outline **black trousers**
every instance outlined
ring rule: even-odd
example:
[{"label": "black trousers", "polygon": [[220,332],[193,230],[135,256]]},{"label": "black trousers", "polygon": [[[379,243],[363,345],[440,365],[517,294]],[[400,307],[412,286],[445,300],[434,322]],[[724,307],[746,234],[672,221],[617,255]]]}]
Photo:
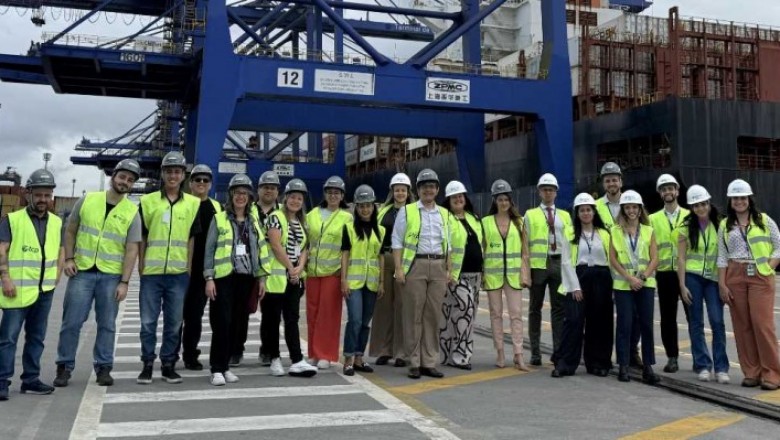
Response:
[{"label": "black trousers", "polygon": [[182,333],[180,339],[182,347],[182,357],[185,362],[197,360],[200,353],[198,346],[202,332],[202,319],[208,299],[205,294],[205,281],[201,271],[192,273],[196,275],[191,276],[184,303]]},{"label": "black trousers", "polygon": [[[563,304],[564,297],[557,292],[561,281],[561,264],[560,255],[556,258],[548,257],[546,269],[531,269],[532,284],[530,288],[530,296],[528,316],[529,336],[531,348],[532,359],[541,359],[540,346],[542,311],[546,289],[549,289],[550,295],[552,335],[554,352],[558,350],[562,336],[564,318],[565,314]],[[555,353],[551,360],[555,360]]]},{"label": "black trousers", "polygon": [[247,286],[242,286],[240,290],[241,294],[241,298],[236,298],[235,305],[233,311],[231,323],[231,331],[235,336],[231,341],[231,356],[238,356],[243,355],[245,348],[245,344],[247,340],[250,315],[248,311],[248,301],[254,287],[255,279],[252,277]]},{"label": "black trousers", "polygon": [[[659,302],[660,316],[661,338],[667,357],[679,357],[678,333],[677,318],[680,294],[679,279],[676,271],[664,271],[656,273],[657,287],[657,291]],[[684,302],[683,307],[687,322],[689,319],[689,311],[687,306]]]},{"label": "black trousers", "polygon": [[260,333],[264,352],[272,358],[280,357],[279,340],[279,328],[282,318],[284,319],[285,340],[292,363],[297,363],[303,359],[300,344],[299,317],[300,300],[304,291],[303,283],[294,284],[288,281],[287,287],[284,293],[278,293],[266,292],[260,304],[262,315],[261,328]]},{"label": "black trousers", "polygon": [[223,373],[229,369],[229,361],[231,354],[232,341],[239,337],[236,333],[236,328],[232,323],[236,309],[245,310],[248,295],[255,279],[252,275],[232,274],[216,280],[216,297],[210,304],[209,317],[212,330],[212,335],[209,360],[212,373]]}]

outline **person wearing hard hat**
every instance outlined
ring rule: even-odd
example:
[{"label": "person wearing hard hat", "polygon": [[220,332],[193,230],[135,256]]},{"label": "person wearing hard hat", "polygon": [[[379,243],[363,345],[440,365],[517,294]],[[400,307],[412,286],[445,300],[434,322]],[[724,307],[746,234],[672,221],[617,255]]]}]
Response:
[{"label": "person wearing hard hat", "polygon": [[328,369],[331,363],[339,360],[339,347],[342,311],[342,299],[340,282],[341,264],[341,248],[344,226],[353,221],[353,217],[347,210],[347,205],[344,200],[345,186],[343,179],[337,176],[329,177],[323,186],[324,200],[306,216],[307,231],[311,245],[310,256],[307,263],[306,302],[309,362],[321,369]]},{"label": "person wearing hard hat", "polygon": [[405,367],[402,321],[403,313],[401,289],[394,278],[395,268],[392,252],[392,235],[396,218],[399,211],[406,205],[415,201],[410,178],[405,173],[397,173],[391,178],[389,186],[390,192],[384,205],[378,210],[378,221],[385,230],[382,243],[383,265],[383,285],[384,294],[377,298],[369,346],[370,355],[376,357],[376,365],[387,365],[390,360],[395,358],[394,367]]},{"label": "person wearing hard hat", "polygon": [[181,190],[187,166],[185,157],[179,152],[169,152],[163,158],[161,166],[162,189],[141,197],[139,211],[142,221],[142,243],[140,248],[138,269],[141,276],[140,294],[139,298],[141,323],[140,333],[142,370],[137,379],[137,384],[151,384],[157,339],[157,325],[160,313],[163,312],[163,332],[160,353],[163,379],[168,383],[182,383],[182,378],[174,369],[179,356],[179,351],[184,302],[191,272],[194,242],[194,236],[200,232],[201,226],[198,220],[199,199]]},{"label": "person wearing hard hat", "polygon": [[[677,372],[679,368],[678,363],[679,354],[677,316],[680,293],[680,280],[677,273],[677,250],[676,241],[673,237],[676,230],[684,224],[684,220],[691,212],[678,205],[679,185],[676,179],[670,174],[662,174],[657,180],[656,188],[664,203],[664,208],[650,215],[649,220],[654,231],[658,249],[659,262],[656,274],[658,299],[659,303],[661,336],[666,355],[668,360],[662,371],[669,373]],[[686,320],[688,319],[688,309],[687,304],[683,303]],[[694,361],[694,368],[698,367]]]},{"label": "person wearing hard hat", "polygon": [[502,179],[497,179],[491,186],[492,203],[488,215],[481,220],[484,237],[483,245],[484,255],[482,284],[487,293],[494,347],[497,353],[496,367],[505,368],[503,309],[503,298],[505,297],[508,308],[514,365],[516,369],[528,371],[523,354],[523,301],[521,289],[531,283],[528,254],[528,246],[523,237],[523,220],[512,200],[512,189],[509,183]]},{"label": "person wearing hard hat", "polygon": [[[717,208],[711,204],[711,196],[705,188],[699,185],[692,185],[687,192],[687,203],[693,212],[687,216],[683,224],[676,232],[677,250],[677,268],[682,301],[689,307],[689,320],[688,327],[695,370],[700,381],[709,382],[713,368],[717,383],[724,384],[730,383],[728,357],[726,351],[726,337],[724,319],[724,304],[719,295],[717,281],[718,229],[721,218]],[[704,333],[704,323],[703,306],[705,302],[712,334],[712,358],[708,350]]]},{"label": "person wearing hard hat", "polygon": [[405,354],[409,361],[409,378],[418,379],[423,375],[440,379],[444,375],[435,368],[439,358],[439,333],[442,303],[446,292],[450,268],[449,253],[451,249],[447,209],[437,205],[435,200],[439,190],[439,177],[432,169],[423,169],[417,174],[416,185],[419,201],[406,206],[398,212],[392,235],[392,245],[395,268],[394,278],[403,286],[403,323]]},{"label": "person wearing hard hat", "polygon": [[370,373],[374,369],[363,359],[371,328],[370,324],[374,313],[374,308],[377,298],[383,296],[383,274],[381,270],[384,257],[380,250],[385,230],[379,224],[375,205],[376,197],[373,189],[367,185],[360,185],[355,192],[353,201],[355,208],[354,221],[345,225],[342,237],[341,252],[341,267],[346,269],[341,270],[341,290],[346,302],[348,317],[344,335],[344,356],[343,373],[348,376],[353,376],[355,371]]},{"label": "person wearing hard hat", "polygon": [[776,390],[780,384],[780,367],[774,318],[775,294],[775,270],[780,261],[780,233],[774,220],[758,209],[751,186],[743,180],[737,179],[729,184],[727,190],[728,201],[726,218],[722,220],[719,228],[718,253],[719,286],[721,299],[729,305],[736,342],[739,361],[744,378],[741,384],[745,387],[760,387],[765,390]]},{"label": "person wearing hard hat", "polygon": [[610,262],[612,270],[614,297],[617,319],[616,351],[619,368],[618,379],[624,383],[630,380],[628,373],[630,357],[629,353],[633,343],[631,336],[634,318],[638,317],[641,334],[643,363],[643,382],[653,385],[660,380],[651,367],[655,364],[654,351],[653,316],[654,310],[654,291],[656,284],[654,273],[658,263],[657,246],[653,229],[650,225],[641,196],[632,189],[621,194],[621,210],[611,231]]},{"label": "person wearing hard hat", "polygon": [[141,222],[137,206],[126,197],[141,174],[140,165],[133,159],[123,159],[115,166],[110,181],[110,188],[106,191],[88,193],[76,202],[69,217],[64,239],[65,257],[64,272],[69,278],[63,304],[62,324],[60,329],[56,363],[56,376],[53,385],[57,387],[67,386],[75,364],[81,329],[94,305],[97,328],[93,351],[93,364],[99,386],[113,386],[113,379],[110,374],[113,367],[116,320],[120,304],[126,297],[130,278],[135,265],[142,236]]},{"label": "person wearing hard hat", "polygon": [[202,227],[198,233],[194,235],[194,243],[191,274],[195,274],[190,279],[184,303],[182,333],[182,359],[186,369],[198,371],[204,369],[199,359],[200,351],[198,347],[202,331],[202,319],[208,298],[204,295],[205,281],[202,276],[208,227],[216,214],[222,211],[220,204],[209,196],[213,180],[212,170],[207,165],[199,164],[192,168],[189,181],[191,194],[199,199],[200,203],[197,216],[198,222]]},{"label": "person wearing hard hat", "polygon": [[56,186],[54,176],[47,170],[39,169],[32,173],[26,183],[27,207],[11,213],[0,221],[0,278],[2,282],[0,333],[0,401],[8,400],[10,381],[14,374],[17,341],[23,326],[25,331],[24,355],[22,359],[21,393],[40,394],[51,394],[55,388],[40,381],[40,359],[44,349],[44,342],[52,299],[64,265],[64,255],[61,218],[48,211],[53,199],[53,191]]},{"label": "person wearing hard hat", "polygon": [[[560,343],[564,318],[563,297],[556,294],[561,282],[561,248],[563,243],[571,239],[573,227],[569,213],[565,210],[555,208],[555,201],[559,187],[556,177],[548,172],[540,177],[537,186],[542,203],[537,207],[526,211],[524,221],[524,229],[529,245],[531,276],[529,314],[529,333],[532,354],[531,365],[541,366],[540,344],[542,309],[546,290],[549,288],[551,309],[552,335],[554,350],[558,349]],[[556,356],[553,353],[552,362]]]},{"label": "person wearing hard hat", "polygon": [[297,178],[289,181],[285,187],[282,206],[269,215],[267,225],[267,236],[272,255],[270,266],[270,274],[266,282],[266,292],[260,303],[262,317],[260,333],[265,352],[271,357],[270,372],[272,376],[285,376],[285,371],[281,362],[279,346],[279,328],[282,318],[284,319],[284,337],[292,364],[288,371],[288,375],[300,377],[311,377],[317,374],[317,367],[309,364],[303,357],[300,345],[299,319],[300,315],[300,300],[304,292],[303,282],[304,272],[309,253],[306,229],[306,220],[304,200],[308,191],[304,182]]},{"label": "person wearing hard hat", "polygon": [[612,366],[611,358],[613,346],[613,319],[612,280],[609,263],[610,233],[596,211],[596,201],[587,192],[576,195],[573,206],[573,217],[574,238],[563,245],[562,270],[562,283],[558,293],[565,296],[565,317],[562,339],[552,376],[556,378],[573,374],[584,357],[587,373],[606,378]]},{"label": "person wearing hard hat", "polygon": [[230,370],[232,350],[238,340],[246,337],[246,327],[241,323],[245,319],[247,302],[254,284],[260,284],[260,299],[265,294],[264,278],[270,270],[270,256],[263,232],[256,218],[249,213],[254,197],[252,180],[246,174],[236,174],[229,182],[227,200],[224,211],[216,214],[210,224],[205,245],[203,276],[205,280],[205,296],[210,300],[209,313],[209,320],[212,332],[209,360],[211,371],[210,383],[215,386],[223,386],[227,383],[235,383],[240,379]]},{"label": "person wearing hard hat", "polygon": [[[256,204],[252,205],[250,212],[258,221],[265,234],[267,231],[267,221],[270,214],[281,206],[278,202],[279,194],[279,190],[281,183],[278,174],[272,170],[269,170],[262,173],[257,182],[257,200]],[[259,349],[259,355],[261,366],[270,366],[272,358],[265,351],[262,345]],[[254,289],[252,294],[255,298],[259,296],[259,284]],[[241,353],[243,353],[243,347],[246,340],[246,336],[241,342]],[[251,307],[248,312],[252,313],[256,312],[256,307],[253,311]],[[248,323],[249,314],[247,314],[247,321]],[[255,304],[250,300],[253,306]]]},{"label": "person wearing hard hat", "polygon": [[464,185],[458,181],[450,181],[445,188],[445,201],[443,205],[450,213],[449,220],[452,248],[451,261],[451,276],[443,305],[443,322],[440,332],[440,363],[466,370],[471,370],[471,358],[473,354],[473,328],[476,318],[483,267],[483,232],[479,217],[475,212]]}]

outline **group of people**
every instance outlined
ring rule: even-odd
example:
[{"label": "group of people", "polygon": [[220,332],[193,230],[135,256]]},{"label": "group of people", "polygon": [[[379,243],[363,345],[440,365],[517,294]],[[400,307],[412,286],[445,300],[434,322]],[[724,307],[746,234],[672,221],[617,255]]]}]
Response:
[{"label": "group of people", "polygon": [[[774,270],[780,261],[780,233],[775,222],[757,209],[750,184],[738,179],[728,185],[726,215],[721,217],[706,189],[695,184],[686,191],[690,211],[678,205],[680,186],[672,175],[660,175],[656,186],[665,208],[648,216],[639,193],[622,190],[622,172],[617,164],[607,162],[600,171],[605,194],[597,200],[585,192],[575,197],[572,211],[555,206],[559,183],[553,174],[543,174],[537,184],[541,204],[521,216],[513,201],[510,183],[499,179],[491,185],[492,205],[484,218],[476,213],[463,183],[452,181],[444,187],[444,204],[437,204],[441,184],[434,170],[422,169],[414,182],[402,172],[390,179],[388,200],[378,205],[374,190],[365,184],[357,187],[349,210],[344,180],[334,175],[323,184],[324,200],[307,214],[304,202],[308,192],[305,182],[293,178],[283,187],[274,171],[262,173],[256,189],[248,176],[239,173],[230,180],[226,200],[222,204],[208,197],[214,175],[206,165],[196,165],[190,172],[190,194],[181,190],[188,166],[182,154],[172,151],[162,159],[161,190],[143,196],[138,206],[125,197],[140,174],[139,163],[127,158],[115,166],[109,190],[88,194],[77,202],[64,229],[60,218],[48,211],[55,185],[52,173],[38,169],[27,181],[29,205],[0,222],[0,275],[2,282],[0,337],[0,400],[7,400],[19,333],[26,328],[21,392],[48,394],[55,388],[40,381],[40,360],[53,293],[63,270],[68,277],[57,351],[55,387],[69,385],[82,326],[94,304],[97,327],[93,361],[98,385],[112,386],[115,322],[136,262],[140,276],[141,362],[138,384],[152,384],[157,342],[157,322],[162,313],[161,376],[169,384],[183,381],[175,369],[181,353],[185,369],[202,370],[199,346],[205,305],[209,304],[211,385],[220,386],[240,380],[230,368],[242,364],[251,313],[261,310],[259,358],[273,376],[311,377],[343,358],[344,375],[373,371],[365,357],[376,357],[375,364],[408,367],[408,378],[443,377],[438,364],[470,371],[475,323],[480,289],[487,292],[497,368],[505,368],[503,309],[506,299],[511,333],[512,366],[522,371],[542,364],[540,342],[542,306],[548,290],[551,309],[553,378],[573,375],[583,358],[588,374],[607,376],[615,347],[619,381],[629,381],[628,367],[640,367],[644,382],[656,383],[653,331],[654,297],[658,292],[662,339],[668,360],[664,372],[678,371],[677,309],[681,298],[687,319],[695,372],[701,381],[730,382],[723,309],[729,304],[744,386],[774,390],[780,385],[780,370],[774,324]],[[530,291],[528,318],[531,351],[528,365],[523,354],[523,288]],[[305,293],[308,360],[300,347],[299,308]],[[279,347],[281,321],[291,363],[285,372]],[[712,354],[704,338],[704,306],[712,329]],[[339,353],[342,308],[345,301],[348,315],[343,338],[343,353]]]}]

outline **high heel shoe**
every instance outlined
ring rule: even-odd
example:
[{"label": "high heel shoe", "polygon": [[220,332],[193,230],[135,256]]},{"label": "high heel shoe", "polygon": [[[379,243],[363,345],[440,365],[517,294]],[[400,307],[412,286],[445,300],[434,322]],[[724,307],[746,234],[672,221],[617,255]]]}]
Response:
[{"label": "high heel shoe", "polygon": [[525,363],[522,356],[522,355],[517,354],[519,355],[515,355],[513,360],[514,362],[514,367],[518,370],[526,372],[529,372],[530,370]]},{"label": "high heel shoe", "polygon": [[502,350],[498,350],[497,353],[497,357],[495,365],[498,368],[504,368],[505,366],[505,358],[504,351]]}]

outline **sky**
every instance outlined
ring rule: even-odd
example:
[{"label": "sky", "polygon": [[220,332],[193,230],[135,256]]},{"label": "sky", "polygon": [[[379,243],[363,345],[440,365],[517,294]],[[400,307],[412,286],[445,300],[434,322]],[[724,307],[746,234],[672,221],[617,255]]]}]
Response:
[{"label": "sky", "polygon": [[[49,166],[59,183],[55,193],[60,196],[80,195],[83,190],[92,191],[100,186],[101,173],[92,167],[75,166],[70,163],[71,155],[87,155],[73,149],[83,136],[93,140],[106,140],[122,134],[154,110],[154,101],[70,95],[57,95],[49,86],[19,85],[0,82],[0,173],[8,166],[15,166],[25,180],[33,170],[43,167],[43,152],[52,153],[52,160]],[[750,0],[741,2],[733,0],[655,0],[654,5],[646,13],[650,15],[666,16],[670,7],[677,5],[683,17],[703,17],[720,20],[760,24],[780,28],[780,0]],[[6,11],[4,6],[0,6],[0,54],[25,54],[31,42],[42,42],[42,32],[58,32],[70,24],[64,18],[72,18],[58,9],[46,11],[47,24],[38,28],[30,22],[31,11],[12,8]],[[128,26],[122,20],[129,22],[131,17],[101,15],[94,24],[87,23],[75,29],[72,33],[89,35],[118,36],[129,34],[140,27],[138,18]]]}]

